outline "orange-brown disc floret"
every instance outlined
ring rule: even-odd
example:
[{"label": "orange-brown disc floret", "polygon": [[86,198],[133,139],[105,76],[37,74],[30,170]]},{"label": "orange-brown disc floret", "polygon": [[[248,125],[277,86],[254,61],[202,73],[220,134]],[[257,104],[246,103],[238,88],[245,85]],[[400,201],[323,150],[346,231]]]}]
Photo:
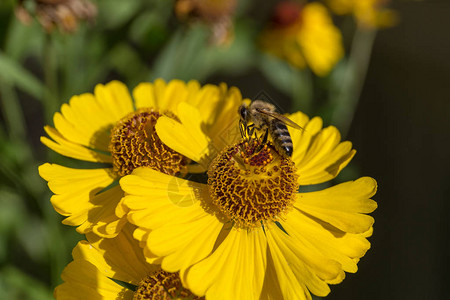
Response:
[{"label": "orange-brown disc floret", "polygon": [[[162,143],[156,132],[155,127],[158,118],[163,115],[157,111],[150,109],[141,109],[120,120],[112,130],[109,148],[112,154],[114,171],[120,176],[124,176],[130,174],[135,168],[143,166],[151,168],[170,175],[174,175],[180,172],[188,163],[188,159]],[[172,117],[168,112],[163,114]]]},{"label": "orange-brown disc floret", "polygon": [[208,185],[213,202],[219,209],[223,213],[239,227],[246,228],[258,226],[267,221],[276,221],[292,207],[295,195],[298,189],[297,177],[294,163],[286,156],[279,153],[272,143],[262,145],[255,140],[240,143],[224,150],[213,162],[208,172]]},{"label": "orange-brown disc floret", "polygon": [[200,297],[193,294],[182,286],[180,278],[178,273],[171,273],[161,270],[154,273],[141,280],[134,294],[133,300],[150,300],[159,300],[182,299],[188,299],[197,300],[204,299],[204,297]]}]

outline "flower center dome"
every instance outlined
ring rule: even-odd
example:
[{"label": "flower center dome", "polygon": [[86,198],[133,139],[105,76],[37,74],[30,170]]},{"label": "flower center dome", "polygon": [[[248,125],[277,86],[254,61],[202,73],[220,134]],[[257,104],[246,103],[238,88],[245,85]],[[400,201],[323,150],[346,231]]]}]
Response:
[{"label": "flower center dome", "polygon": [[194,295],[188,290],[183,287],[178,273],[171,273],[161,270],[154,273],[141,280],[134,294],[133,300],[156,299],[166,300],[173,299],[187,299],[198,300],[205,298]]},{"label": "flower center dome", "polygon": [[168,113],[162,114],[154,109],[141,109],[132,113],[120,120],[112,130],[109,148],[112,155],[114,171],[120,176],[124,176],[130,174],[135,168],[143,166],[151,168],[170,175],[174,175],[181,171],[187,164],[189,160],[184,156],[176,152],[164,144],[162,142],[156,133],[155,126],[158,118],[163,115],[175,118],[172,114]]},{"label": "flower center dome", "polygon": [[297,176],[295,166],[289,157],[279,153],[272,143],[261,145],[259,141],[254,140],[247,142],[241,142],[224,150],[213,162],[208,172],[208,186],[213,202],[219,209],[223,213],[239,227],[246,228],[260,226],[261,222],[278,221],[293,205],[295,194],[298,188]]}]

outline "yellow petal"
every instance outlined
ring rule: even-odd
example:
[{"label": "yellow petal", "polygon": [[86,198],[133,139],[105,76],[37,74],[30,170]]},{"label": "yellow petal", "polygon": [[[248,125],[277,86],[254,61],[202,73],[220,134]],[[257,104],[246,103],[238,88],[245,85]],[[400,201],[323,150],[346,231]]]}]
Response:
[{"label": "yellow petal", "polygon": [[260,294],[262,289],[266,264],[266,251],[267,245],[264,233],[261,229],[249,231],[232,229],[224,240],[210,256],[190,268],[182,278],[186,278],[186,286],[195,293],[201,295],[206,294],[206,299],[260,299]]},{"label": "yellow petal", "polygon": [[171,222],[184,222],[192,219],[201,218],[205,213],[201,205],[205,203],[203,200],[199,203],[199,199],[204,199],[209,198],[209,193],[206,185],[190,182],[186,180],[174,177],[146,168],[137,168],[132,175],[126,176],[120,181],[122,187],[128,194],[123,200],[123,204],[128,208],[128,220],[141,228],[154,229],[164,226]]},{"label": "yellow petal", "polygon": [[239,117],[237,111],[243,100],[239,90],[237,88],[231,87],[223,97],[227,97],[222,99],[214,109],[216,113],[210,115],[213,116],[213,121],[206,121],[206,124],[211,124],[204,127],[207,134],[215,147],[213,147],[215,153],[214,156],[218,154],[223,148],[234,144],[241,140],[241,135],[239,129]]},{"label": "yellow petal", "polygon": [[281,290],[280,284],[278,280],[276,271],[273,259],[270,251],[266,251],[267,255],[267,265],[265,273],[263,288],[261,294],[260,300],[274,300],[283,299],[283,293]]},{"label": "yellow petal", "polygon": [[[143,201],[152,202],[163,202],[154,205],[167,205],[174,206],[174,210],[178,207],[188,207],[194,205],[198,200],[209,201],[209,190],[207,185],[197,183],[187,180],[158,172],[149,168],[142,167],[134,170],[132,174],[124,177],[120,180],[120,184],[124,191],[130,195],[125,198],[139,200],[138,197],[148,198],[148,200],[142,199]],[[128,201],[125,200],[125,205],[130,204],[130,208],[135,210],[146,209],[146,203],[139,204],[138,202]],[[152,201],[158,197],[159,201]]]},{"label": "yellow petal", "polygon": [[137,85],[133,90],[133,97],[135,100],[135,104],[137,109],[142,108],[157,108],[155,96],[153,86],[153,84],[148,82],[144,82]]},{"label": "yellow petal", "polygon": [[329,15],[325,6],[317,2],[304,5],[302,12],[302,25],[297,37],[298,44],[300,45],[302,53],[313,72],[319,76],[323,76],[327,75],[337,62],[340,60],[344,53],[342,43],[342,37],[338,28],[334,26],[330,15]]},{"label": "yellow petal", "polygon": [[117,215],[116,212],[117,207],[123,196],[123,192],[119,186],[117,186],[96,195],[92,200],[94,207],[89,211],[86,226],[88,223],[92,224],[92,231],[96,234],[102,237],[113,237],[118,234],[123,226],[127,223],[127,219]]},{"label": "yellow petal", "polygon": [[105,85],[98,84],[95,88],[95,96],[98,102],[102,109],[101,112],[105,115],[107,114],[112,122],[119,120],[133,111],[133,104],[128,88],[122,83],[118,81],[112,81]]},{"label": "yellow petal", "polygon": [[309,291],[318,296],[326,296],[330,290],[325,280],[332,280],[344,275],[340,264],[335,261],[317,253],[301,240],[294,240],[288,235],[276,226],[274,226],[266,230],[270,252],[273,258],[274,264],[281,287],[281,289],[286,299],[293,299],[293,293],[296,293],[298,298],[308,298]]},{"label": "yellow petal", "polygon": [[39,172],[41,177],[48,181],[49,189],[56,194],[52,196],[51,201],[56,211],[64,216],[68,217],[62,223],[74,226],[80,226],[76,229],[81,233],[86,233],[92,230],[103,236],[113,236],[117,234],[120,229],[124,224],[125,220],[121,221],[115,214],[115,208],[124,194],[119,187],[114,187],[108,190],[102,191],[113,182],[114,178],[110,178],[111,169],[74,169],[47,163],[39,167]]},{"label": "yellow petal", "polygon": [[366,251],[370,248],[370,244],[362,234],[357,234],[345,233],[334,227],[317,219],[313,219],[298,210],[294,210],[287,215],[287,219],[283,225],[292,238],[300,240],[309,245],[308,247],[324,256],[337,261],[341,264],[344,271],[353,273],[357,271],[357,266],[353,258],[360,258],[365,255]]},{"label": "yellow petal", "polygon": [[80,261],[72,262],[65,268],[61,276],[65,282],[62,284],[56,287],[54,294],[56,299],[66,299],[75,300],[80,299],[81,294],[83,299],[116,299],[119,295],[125,299],[132,299],[133,295],[132,291],[122,287],[107,277],[99,276],[99,270],[91,263],[81,259]]},{"label": "yellow petal", "polygon": [[91,193],[95,194],[111,184],[115,180],[110,176],[112,169],[75,169],[53,164],[45,163],[39,167],[39,173],[41,177],[47,181],[51,191],[58,195],[66,193],[76,194],[79,193],[83,193],[87,194]]},{"label": "yellow petal", "polygon": [[111,279],[112,278],[136,285],[146,276],[159,269],[159,266],[147,264],[137,241],[132,236],[132,232],[135,228],[128,224],[115,239],[103,239],[91,233],[87,235],[88,241],[81,241],[74,249],[72,254],[74,261],[67,266],[63,272],[62,277],[65,282],[56,288],[55,295],[58,299],[78,299],[81,294],[83,298],[90,299],[133,299],[133,292],[122,287]]},{"label": "yellow petal", "polygon": [[112,160],[111,156],[90,149],[76,143],[71,142],[64,138],[58,131],[51,127],[45,126],[44,128],[47,133],[51,139],[49,139],[46,137],[41,137],[41,142],[48,147],[58,153],[65,156],[77,159],[94,162],[98,162],[111,163]]},{"label": "yellow petal", "polygon": [[180,102],[189,101],[194,98],[200,88],[200,84],[196,81],[190,81],[186,83],[180,80],[172,80],[167,83],[162,79],[157,79],[152,83],[141,83],[133,90],[133,95],[136,101],[136,108],[151,107],[157,108],[160,112],[166,112],[168,111],[174,113],[177,111],[177,107]]},{"label": "yellow petal", "polygon": [[373,217],[364,214],[374,211],[377,206],[376,202],[369,199],[375,194],[377,186],[375,180],[369,177],[364,177],[357,180],[340,184],[321,191],[298,194],[297,199],[294,205],[301,211],[306,213],[332,225],[345,232],[354,233],[362,233],[368,231],[372,226],[374,222]]},{"label": "yellow petal", "polygon": [[305,118],[300,114],[294,114],[289,116],[289,118],[304,128],[304,130],[300,130],[288,127],[290,135],[291,135],[294,149],[292,157],[292,160],[297,164],[301,163],[307,153],[310,146],[311,141],[316,134],[322,129],[323,122],[320,117],[314,117],[311,121],[301,124],[301,121]]},{"label": "yellow petal", "polygon": [[[278,293],[281,293],[283,295],[282,299],[306,299],[311,300],[311,296],[305,285],[303,280],[299,280],[295,275],[304,275],[302,274],[295,274],[291,267],[291,261],[287,262],[285,255],[273,239],[271,234],[267,235],[268,240],[270,256],[273,259],[269,262],[273,266],[267,266],[270,270],[274,269],[277,278],[273,281],[280,286]],[[272,292],[277,292],[278,289],[271,287],[270,288]],[[275,299],[272,295],[268,295],[268,299]]]},{"label": "yellow petal", "polygon": [[110,130],[116,122],[129,113],[133,111],[133,104],[127,88],[124,84],[117,81],[113,81],[105,85],[97,85],[95,89],[95,96],[91,94],[84,94],[72,97],[68,104],[63,104],[61,108],[61,113],[54,114],[54,123],[56,129],[67,141],[94,149],[108,152]]},{"label": "yellow petal", "polygon": [[340,143],[341,138],[339,131],[335,127],[331,126],[321,130],[322,122],[321,118],[315,118],[306,124],[303,131],[290,128],[291,137],[293,141],[294,151],[292,159],[296,164],[300,184],[305,185],[321,183],[335,178],[339,173],[351,160],[356,152],[352,148],[352,144],[347,141]]},{"label": "yellow petal", "polygon": [[181,123],[176,121],[171,118],[163,116],[158,119],[156,126],[156,131],[162,142],[174,150],[202,165],[207,165],[208,162],[207,157],[210,152],[209,148],[211,145],[208,138],[202,130],[201,116],[198,110],[186,103],[180,103],[178,107],[177,116],[180,119]]},{"label": "yellow petal", "polygon": [[[203,208],[198,207],[198,211],[204,213],[191,216],[187,210],[184,215],[175,220],[172,219],[168,220],[166,225],[153,230],[148,234],[147,246],[149,251],[162,258],[161,266],[165,271],[173,272],[184,270],[194,264],[201,260],[211,253],[217,238],[223,226],[223,224],[217,220],[215,216],[210,215],[203,211]],[[187,209],[179,208],[179,211]]]},{"label": "yellow petal", "polygon": [[118,217],[115,212],[117,206],[123,196],[123,191],[117,186],[102,192],[90,198],[90,203],[92,206],[88,209],[77,214],[74,214],[63,221],[63,224],[76,225],[72,223],[75,216],[77,220],[81,220],[84,222],[77,228],[77,232],[84,234],[92,231],[96,234],[102,237],[115,237],[126,223],[128,219]]},{"label": "yellow petal", "polygon": [[73,254],[74,259],[84,259],[94,264],[104,276],[131,283],[137,285],[139,281],[151,273],[159,269],[159,266],[151,265],[146,262],[138,241],[134,239],[133,234],[135,227],[128,223],[119,234],[114,238],[100,238],[92,233],[86,235],[88,242],[80,242]]},{"label": "yellow petal", "polygon": [[188,90],[185,82],[180,80],[175,79],[168,82],[165,88],[164,92],[158,100],[159,106],[163,112],[164,111],[167,110],[172,112],[176,112],[178,105],[182,102],[187,101],[189,94],[189,90]]},{"label": "yellow petal", "polygon": [[209,193],[206,185],[197,184],[152,170],[148,168],[137,168],[132,174],[121,179],[120,184],[127,194],[124,200],[124,205],[128,207],[128,220],[142,229],[150,229],[146,246],[146,251],[150,252],[156,257],[162,257],[162,266],[166,271],[174,272],[187,267],[200,260],[209,254],[223,225],[217,218],[204,210],[204,205],[210,205]]}]

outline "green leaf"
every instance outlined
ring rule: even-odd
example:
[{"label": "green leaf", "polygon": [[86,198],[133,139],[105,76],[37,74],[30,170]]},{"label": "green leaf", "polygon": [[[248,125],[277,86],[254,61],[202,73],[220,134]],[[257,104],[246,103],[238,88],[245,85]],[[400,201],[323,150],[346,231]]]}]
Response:
[{"label": "green leaf", "polygon": [[1,295],[2,299],[19,299],[42,300],[48,300],[53,299],[52,291],[47,288],[43,283],[28,275],[19,269],[15,267],[11,266],[6,266],[0,270],[0,287]]},{"label": "green leaf", "polygon": [[209,63],[204,63],[205,66],[212,65],[214,69],[210,72],[219,71],[234,75],[238,73],[243,73],[256,63],[257,59],[254,40],[254,33],[252,29],[255,25],[248,22],[235,23],[234,37],[230,45],[218,46],[214,47],[210,45],[206,54],[209,59]]},{"label": "green leaf", "polygon": [[41,99],[44,92],[45,88],[41,82],[31,73],[20,65],[18,62],[6,55],[2,52],[0,52],[0,80],[14,85],[15,86],[28,93],[37,99]]},{"label": "green leaf", "polygon": [[183,28],[174,33],[171,39],[166,46],[160,53],[155,62],[150,79],[162,78],[166,80],[177,78],[185,80],[192,79],[200,79],[198,73],[199,67],[198,60],[204,58],[205,47],[208,33],[205,27],[201,26],[193,26],[191,29],[187,30]]},{"label": "green leaf", "polygon": [[38,22],[34,22],[29,25],[24,25],[19,21],[14,16],[8,26],[8,31],[6,36],[4,52],[10,57],[17,61],[22,61],[27,55],[31,55],[39,57],[43,56],[42,55],[42,45],[44,41],[44,33],[41,26]]},{"label": "green leaf", "polygon": [[109,0],[98,0],[98,7],[99,15],[97,20],[97,24],[101,24],[102,27],[110,29],[115,28],[121,27],[127,22],[141,9],[142,5],[142,1],[115,1],[113,2]]},{"label": "green leaf", "polygon": [[118,72],[126,78],[132,79],[136,81],[132,82],[127,82],[131,87],[137,84],[143,76],[144,74],[148,74],[148,70],[143,62],[141,61],[139,56],[129,44],[123,42],[116,45],[109,53],[110,65],[114,67]]}]

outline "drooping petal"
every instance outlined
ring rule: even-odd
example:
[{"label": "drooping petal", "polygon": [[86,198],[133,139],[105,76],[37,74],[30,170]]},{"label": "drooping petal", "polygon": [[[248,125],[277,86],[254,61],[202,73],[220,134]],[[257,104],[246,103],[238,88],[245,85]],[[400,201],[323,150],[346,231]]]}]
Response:
[{"label": "drooping petal", "polygon": [[58,153],[65,156],[81,160],[95,162],[111,163],[112,159],[110,155],[107,155],[102,153],[70,141],[66,139],[55,129],[49,126],[43,127],[51,139],[44,137],[40,138],[41,142],[48,147]]},{"label": "drooping petal", "polygon": [[92,230],[103,236],[113,236],[117,234],[124,222],[119,220],[115,213],[115,208],[124,194],[119,187],[114,187],[108,190],[103,190],[110,185],[115,180],[111,176],[111,169],[74,169],[47,163],[39,167],[39,172],[41,177],[48,181],[49,188],[55,195],[52,196],[51,201],[56,211],[62,215],[67,217],[62,223],[74,226],[80,226],[76,229],[81,233],[86,233]]},{"label": "drooping petal", "polygon": [[81,241],[74,249],[72,253],[74,261],[67,266],[62,274],[62,278],[65,282],[57,287],[55,291],[55,295],[57,299],[78,299],[82,298],[89,299],[133,299],[133,291],[123,287],[113,280],[117,280],[136,285],[138,285],[141,280],[157,270],[159,270],[159,266],[147,264],[142,253],[142,250],[139,246],[139,242],[132,237],[132,233],[134,229],[133,225],[128,224],[117,237],[110,239],[103,239],[91,233],[87,235],[88,241]]},{"label": "drooping petal", "polygon": [[99,276],[99,272],[95,265],[85,260],[75,262],[71,262],[64,270],[61,276],[65,282],[62,284],[56,287],[54,294],[56,299],[60,299],[79,300],[81,294],[83,299],[95,300],[110,299],[117,299],[118,295],[123,295],[123,299],[133,300],[133,292],[119,285],[109,278],[103,276]]},{"label": "drooping petal", "polygon": [[274,226],[266,230],[269,248],[272,256],[280,287],[285,299],[310,299],[309,291],[318,296],[325,296],[331,291],[325,281],[344,277],[344,273],[339,263],[320,254],[315,252],[300,240],[294,240],[277,226]]},{"label": "drooping petal", "polygon": [[295,204],[296,208],[305,213],[330,224],[345,232],[354,233],[358,234],[368,231],[372,226],[374,222],[374,218],[365,214],[376,210],[377,205],[375,201],[368,199],[375,194],[377,188],[376,181],[369,177],[364,177],[354,181],[346,182],[320,191],[298,194]]},{"label": "drooping petal", "polygon": [[358,270],[354,258],[360,258],[365,255],[366,251],[370,248],[370,244],[363,234],[356,234],[346,233],[328,224],[312,218],[297,210],[293,210],[287,217],[282,226],[288,231],[290,236],[301,241],[308,244],[308,247],[314,251],[316,251],[324,256],[337,261],[341,264],[344,271],[354,273]]},{"label": "drooping petal", "polygon": [[201,295],[206,294],[206,299],[250,299],[260,299],[260,293],[262,289],[266,264],[266,253],[267,243],[263,232],[260,227],[259,229],[250,231],[232,229],[227,236],[214,252],[209,256],[189,269],[184,276],[186,286],[195,293]]},{"label": "drooping petal", "polygon": [[135,227],[128,223],[119,234],[114,238],[100,238],[92,233],[86,235],[88,242],[84,241],[80,243],[78,247],[74,250],[73,255],[74,259],[84,259],[94,264],[99,270],[105,276],[136,285],[143,278],[154,271],[159,269],[159,266],[153,265],[146,263],[139,242],[133,238],[133,231]]}]

